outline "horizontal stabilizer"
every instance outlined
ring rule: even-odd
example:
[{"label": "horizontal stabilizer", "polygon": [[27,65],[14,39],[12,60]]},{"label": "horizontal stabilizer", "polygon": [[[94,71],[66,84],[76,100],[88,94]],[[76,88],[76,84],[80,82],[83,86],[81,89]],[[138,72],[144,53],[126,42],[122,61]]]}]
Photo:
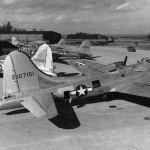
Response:
[{"label": "horizontal stabilizer", "polygon": [[56,116],[57,116],[57,112],[56,107],[54,101],[54,100],[51,93],[46,93],[42,94],[33,96],[30,96],[23,99],[25,100],[20,103],[31,112],[35,117],[40,118],[52,118]]}]

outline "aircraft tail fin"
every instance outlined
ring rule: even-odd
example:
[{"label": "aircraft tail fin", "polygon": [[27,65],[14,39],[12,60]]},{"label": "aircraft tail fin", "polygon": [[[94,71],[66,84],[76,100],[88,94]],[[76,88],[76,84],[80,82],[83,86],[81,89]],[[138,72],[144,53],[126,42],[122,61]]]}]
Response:
[{"label": "aircraft tail fin", "polygon": [[90,42],[88,40],[84,40],[81,45],[81,46],[76,49],[78,52],[91,56],[92,56],[91,52],[90,51]]},{"label": "aircraft tail fin", "polygon": [[3,71],[4,75],[5,87],[5,93],[11,94],[12,93],[22,92],[38,90],[39,88],[38,78],[38,74],[37,74],[35,66],[34,66],[29,57],[25,57],[23,56],[27,54],[21,55],[19,54],[23,52],[15,51],[12,53],[11,53],[5,58]]},{"label": "aircraft tail fin", "polygon": [[66,48],[66,42],[64,38],[60,39],[60,41],[55,45],[62,48]]},{"label": "aircraft tail fin", "polygon": [[12,95],[16,96],[17,101],[21,101],[19,102],[38,118],[52,118],[57,115],[57,111],[52,93],[49,91],[45,90],[45,91],[41,88],[40,81],[40,74],[42,74],[36,67],[25,53],[18,51],[14,51],[7,55],[7,56],[4,62],[4,72],[3,70],[4,78],[4,87],[3,92],[4,96],[8,95]]},{"label": "aircraft tail fin", "polygon": [[31,58],[35,65],[41,70],[45,73],[49,75],[56,76],[57,76],[53,69],[54,69],[53,66],[53,61],[51,48],[46,44],[42,44],[38,49],[35,55]]},{"label": "aircraft tail fin", "polygon": [[14,46],[18,46],[21,45],[21,41],[20,43],[16,37],[12,37],[12,43]]}]

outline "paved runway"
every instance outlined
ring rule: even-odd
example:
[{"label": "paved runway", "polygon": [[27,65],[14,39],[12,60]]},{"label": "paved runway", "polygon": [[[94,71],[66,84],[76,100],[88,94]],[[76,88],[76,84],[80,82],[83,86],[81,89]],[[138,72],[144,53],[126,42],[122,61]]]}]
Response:
[{"label": "paved runway", "polygon": [[[19,110],[6,110],[0,112],[0,149],[5,150],[27,150],[25,149],[32,150],[74,150],[126,150],[150,150],[150,108],[127,102],[123,100],[115,100],[113,101],[105,101],[105,102],[89,104],[78,108],[74,105],[74,109],[78,117],[81,124],[78,128],[68,130],[56,127],[54,124],[47,120],[40,119],[36,119],[32,114],[23,109]],[[105,47],[91,47],[92,52],[94,56],[102,56],[96,59],[101,63],[107,64],[111,63],[115,61],[123,60],[126,55],[129,56],[127,64],[135,63],[139,58],[150,56],[150,52],[146,51],[138,51],[134,53],[129,52],[125,49]],[[63,72],[65,71],[68,73],[75,72],[77,71],[70,66],[67,66],[57,63],[57,71]]]}]

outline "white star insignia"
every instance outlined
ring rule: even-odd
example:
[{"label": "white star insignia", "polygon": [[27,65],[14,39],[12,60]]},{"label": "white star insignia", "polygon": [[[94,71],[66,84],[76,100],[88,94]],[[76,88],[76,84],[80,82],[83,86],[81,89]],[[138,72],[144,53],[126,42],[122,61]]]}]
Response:
[{"label": "white star insignia", "polygon": [[86,89],[83,89],[81,85],[80,87],[80,88],[81,89],[76,91],[79,92],[79,96],[84,95],[85,95],[85,93]]}]

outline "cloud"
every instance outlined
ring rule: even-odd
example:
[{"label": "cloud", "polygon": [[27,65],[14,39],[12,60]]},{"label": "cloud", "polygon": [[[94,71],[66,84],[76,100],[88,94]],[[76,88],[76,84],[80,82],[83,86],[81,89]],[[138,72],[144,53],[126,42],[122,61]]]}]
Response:
[{"label": "cloud", "polygon": [[2,0],[2,4],[6,5],[10,5],[15,3],[19,0]]},{"label": "cloud", "polygon": [[62,15],[58,15],[54,20],[54,22],[59,22],[65,19],[65,15],[61,14]]},{"label": "cloud", "polygon": [[76,23],[79,23],[81,21],[81,17],[80,16],[76,16],[72,18],[72,21]]},{"label": "cloud", "polygon": [[150,17],[149,19],[150,9],[150,1],[148,0],[88,0],[30,0],[0,0],[0,12],[1,23],[5,23],[9,21],[16,27],[22,28],[26,27],[28,31],[28,29],[36,28],[38,29],[42,28],[48,30],[62,31],[65,33],[83,32],[98,33],[108,33],[106,32],[113,33],[125,33],[133,31],[141,32],[141,28],[147,27],[145,28],[149,31]]},{"label": "cloud", "polygon": [[132,11],[136,9],[136,5],[135,7],[134,3],[130,2],[126,2],[122,4],[117,6],[115,9],[117,11],[121,11],[125,12]]}]

